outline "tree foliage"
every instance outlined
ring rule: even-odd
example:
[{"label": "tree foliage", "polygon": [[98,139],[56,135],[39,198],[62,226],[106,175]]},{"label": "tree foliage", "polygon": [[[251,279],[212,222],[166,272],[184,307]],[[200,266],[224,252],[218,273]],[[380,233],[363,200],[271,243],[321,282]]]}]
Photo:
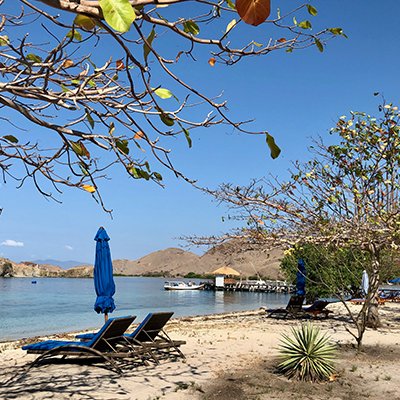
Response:
[{"label": "tree foliage", "polygon": [[[345,247],[339,248],[332,246],[324,247],[309,243],[302,245],[298,245],[286,251],[281,263],[281,267],[285,274],[291,282],[295,283],[297,270],[298,259],[303,259],[305,263],[307,272],[306,287],[306,296],[307,302],[311,303],[319,298],[330,298],[334,297],[353,298],[362,298],[361,287],[361,280],[363,271],[371,262],[369,253],[358,248],[351,248]],[[385,251],[382,256],[381,281],[385,282],[400,275],[400,268],[398,252],[391,251]]]},{"label": "tree foliage", "polygon": [[[284,245],[288,248],[298,245],[309,244],[339,251],[343,249],[355,249],[362,254],[367,253],[363,267],[368,272],[370,284],[366,300],[359,314],[351,317],[357,328],[356,340],[360,344],[367,324],[374,327],[379,327],[378,304],[378,289],[385,266],[384,258],[400,247],[400,214],[399,210],[400,168],[400,114],[396,106],[384,103],[379,108],[381,115],[379,119],[362,112],[351,112],[350,117],[341,116],[331,132],[337,139],[336,144],[326,145],[319,139],[311,149],[313,153],[310,161],[305,163],[295,162],[291,174],[291,179],[286,182],[273,179],[254,182],[244,187],[227,184],[222,185],[219,190],[208,192],[220,201],[225,202],[237,212],[236,218],[247,221],[247,226],[216,240],[240,236],[252,241],[261,241],[272,247]],[[198,238],[196,243],[209,242],[209,238]]]},{"label": "tree foliage", "polygon": [[311,244],[306,244],[302,246],[299,245],[285,252],[281,265],[283,270],[292,282],[296,281],[297,264],[299,257],[304,260],[306,267],[306,296],[307,302],[312,303],[318,298],[328,298],[335,297],[339,294],[344,296],[360,297],[360,286],[363,267],[367,261],[366,254],[356,250],[344,248],[340,249],[322,247]]},{"label": "tree foliage", "polygon": [[292,52],[316,45],[320,50],[327,39],[344,34],[340,28],[311,29],[311,20],[318,12],[309,3],[287,10],[284,4],[267,21],[269,1],[237,0],[236,5],[243,20],[256,25],[264,21],[262,31],[255,32],[262,40],[247,40],[241,33],[244,27],[231,0],[213,2],[192,0],[190,7],[182,0],[111,0],[18,0],[6,3],[1,0],[2,14],[0,25],[0,106],[3,110],[2,120],[8,125],[0,139],[0,166],[4,180],[14,178],[22,185],[30,178],[43,195],[54,197],[64,185],[85,190],[103,204],[97,181],[107,176],[107,170],[116,163],[133,179],[151,180],[162,186],[163,178],[158,169],[171,170],[175,175],[191,182],[174,164],[170,149],[180,140],[192,147],[191,132],[197,128],[211,128],[219,124],[226,124],[241,132],[266,135],[273,157],[277,156],[279,149],[270,134],[247,126],[244,121],[236,121],[227,114],[226,101],[217,93],[210,96],[202,91],[201,82],[196,86],[182,67],[197,61],[203,64],[205,69],[233,65],[248,57],[263,56],[276,51]]}]

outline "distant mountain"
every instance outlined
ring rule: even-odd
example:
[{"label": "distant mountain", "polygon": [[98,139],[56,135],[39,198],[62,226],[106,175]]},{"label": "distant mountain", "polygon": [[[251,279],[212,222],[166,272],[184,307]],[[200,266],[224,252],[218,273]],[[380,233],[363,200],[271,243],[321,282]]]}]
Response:
[{"label": "distant mountain", "polygon": [[[136,260],[113,260],[114,274],[125,276],[150,276],[181,277],[191,272],[199,274],[207,274],[223,266],[229,266],[240,272],[242,277],[257,275],[264,278],[275,279],[285,278],[280,268],[280,262],[283,256],[283,251],[278,248],[269,250],[260,245],[252,244],[237,240],[233,240],[212,248],[200,256],[182,249],[172,248],[156,251]],[[93,265],[72,261],[63,262],[56,260],[43,260],[15,263],[10,260],[0,258],[0,277],[22,277],[27,276],[42,277],[93,277]]]},{"label": "distant mountain", "polygon": [[[68,269],[74,267],[83,265],[87,265],[90,263],[85,262],[69,260],[70,261],[63,261],[52,259],[47,259],[43,260],[33,260],[28,262],[37,264],[46,265],[53,265],[58,266],[64,269]],[[22,263],[24,262],[23,260]]]}]

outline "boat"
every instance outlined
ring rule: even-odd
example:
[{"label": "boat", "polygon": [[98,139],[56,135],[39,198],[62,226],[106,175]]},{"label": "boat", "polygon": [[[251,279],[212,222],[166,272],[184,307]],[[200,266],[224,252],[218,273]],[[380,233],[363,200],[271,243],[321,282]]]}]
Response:
[{"label": "boat", "polygon": [[198,284],[197,284],[193,282],[173,281],[166,281],[164,285],[164,289],[167,290],[200,290],[204,288],[204,283]]}]

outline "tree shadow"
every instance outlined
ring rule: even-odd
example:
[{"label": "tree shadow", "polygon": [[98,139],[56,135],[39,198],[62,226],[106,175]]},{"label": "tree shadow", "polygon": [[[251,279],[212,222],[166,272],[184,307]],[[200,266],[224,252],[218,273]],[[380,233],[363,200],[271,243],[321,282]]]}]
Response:
[{"label": "tree shadow", "polygon": [[[136,360],[125,360],[117,364],[122,368],[122,374],[117,373],[95,359],[53,359],[45,360],[31,368],[31,364],[3,366],[0,381],[0,399],[8,400],[24,398],[73,399],[129,399],[136,398],[136,389],[140,388],[144,392],[152,392],[156,396],[171,391],[175,391],[184,382],[183,386],[189,386],[195,379],[208,371],[207,366],[191,365],[174,356],[160,355],[160,365],[150,361],[145,364]],[[148,395],[143,395],[143,398],[148,398]]]}]

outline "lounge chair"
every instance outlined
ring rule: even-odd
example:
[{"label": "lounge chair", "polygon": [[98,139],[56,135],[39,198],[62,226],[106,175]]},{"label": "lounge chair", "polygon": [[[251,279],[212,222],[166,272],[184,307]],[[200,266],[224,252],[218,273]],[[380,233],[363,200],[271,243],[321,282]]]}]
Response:
[{"label": "lounge chair", "polygon": [[120,368],[115,364],[114,359],[119,358],[133,357],[134,355],[128,344],[123,345],[124,338],[121,342],[124,333],[137,316],[128,316],[124,317],[110,318],[96,334],[94,334],[90,340],[84,342],[49,340],[23,346],[22,349],[29,353],[40,354],[40,356],[33,362],[31,366],[35,365],[45,359],[60,355],[64,357],[71,356],[80,358],[85,357],[94,357],[101,358],[113,367],[116,371],[121,372]]},{"label": "lounge chair", "polygon": [[[173,312],[158,312],[156,313],[149,313],[131,334],[125,334],[124,337],[130,341],[133,345],[141,346],[151,353],[154,360],[158,363],[158,359],[154,352],[157,351],[161,351],[171,354],[169,350],[172,349],[176,351],[177,355],[185,359],[185,357],[179,347],[187,343],[184,341],[172,340],[164,330],[164,327],[173,315]],[[75,337],[84,340],[91,340],[94,334],[92,333],[78,335]]]},{"label": "lounge chair", "polygon": [[316,300],[313,304],[307,307],[302,307],[301,312],[307,316],[310,316],[317,317],[321,315],[326,318],[327,318],[332,311],[325,308],[329,303],[328,301],[320,300]]},{"label": "lounge chair", "polygon": [[298,313],[302,312],[302,307],[304,300],[304,296],[302,295],[292,295],[290,298],[286,308],[282,308],[276,309],[266,310],[267,314],[267,317],[274,318],[285,318],[283,319],[297,317]]}]

